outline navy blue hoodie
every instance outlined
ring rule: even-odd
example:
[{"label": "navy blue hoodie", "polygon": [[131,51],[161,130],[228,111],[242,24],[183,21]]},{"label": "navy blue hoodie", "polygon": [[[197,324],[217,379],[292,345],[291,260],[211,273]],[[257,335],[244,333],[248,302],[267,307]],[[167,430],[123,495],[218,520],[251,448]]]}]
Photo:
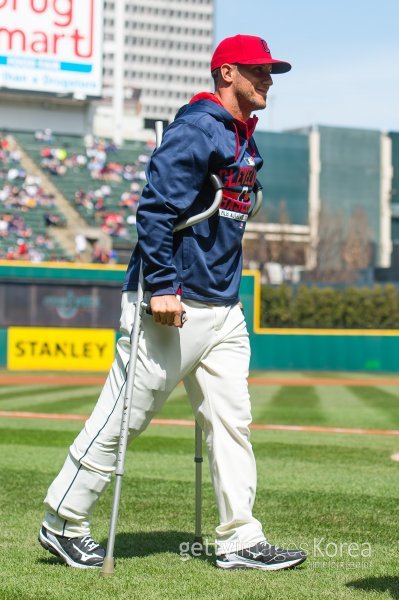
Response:
[{"label": "navy blue hoodie", "polygon": [[[237,302],[242,268],[242,240],[250,204],[250,193],[256,180],[257,171],[263,163],[252,136],[257,120],[256,116],[244,122],[234,119],[213,94],[200,93],[179,110],[174,121],[165,129],[161,145],[154,152],[147,166],[147,182],[141,197],[137,214],[138,243],[129,263],[123,290],[137,290],[140,257],[142,258],[145,286],[153,295],[180,294],[184,298],[212,304],[229,305]],[[209,172],[218,174],[224,185],[222,204],[218,212],[208,220],[174,234],[173,227],[181,220],[201,212],[210,206],[214,198],[214,191],[209,181]]]}]

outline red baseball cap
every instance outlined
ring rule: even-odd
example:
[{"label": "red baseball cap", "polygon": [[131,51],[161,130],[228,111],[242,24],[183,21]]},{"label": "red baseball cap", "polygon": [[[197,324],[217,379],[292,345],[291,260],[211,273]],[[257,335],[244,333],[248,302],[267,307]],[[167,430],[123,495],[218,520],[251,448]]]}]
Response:
[{"label": "red baseball cap", "polygon": [[218,68],[225,63],[234,64],[234,63],[243,64],[272,64],[272,73],[283,73],[287,72],[291,69],[291,65],[287,62],[272,58],[267,42],[260,37],[248,35],[237,35],[235,36],[226,38],[220,42],[213,54],[211,62],[211,71]]}]

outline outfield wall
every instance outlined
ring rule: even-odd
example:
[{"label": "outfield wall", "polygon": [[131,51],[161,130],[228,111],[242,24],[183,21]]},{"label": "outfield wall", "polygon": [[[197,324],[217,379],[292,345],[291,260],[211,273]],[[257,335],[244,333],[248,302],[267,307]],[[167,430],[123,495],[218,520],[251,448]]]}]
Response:
[{"label": "outfield wall", "polygon": [[[38,265],[19,263],[0,262],[0,365],[13,370],[106,371],[113,360],[120,310],[120,290],[124,275],[125,267],[117,265],[100,266],[96,265],[42,263]],[[241,287],[241,297],[250,335],[252,351],[251,368],[255,369],[399,372],[399,330],[324,330],[302,329],[272,329],[260,327],[260,277],[257,271],[244,271]]]},{"label": "outfield wall", "polygon": [[291,369],[295,370],[399,372],[399,330],[343,329],[318,329],[264,328],[260,327],[260,299],[261,289],[259,271],[246,271],[242,281],[241,296],[244,305],[248,328],[250,332],[252,353],[251,369]]}]

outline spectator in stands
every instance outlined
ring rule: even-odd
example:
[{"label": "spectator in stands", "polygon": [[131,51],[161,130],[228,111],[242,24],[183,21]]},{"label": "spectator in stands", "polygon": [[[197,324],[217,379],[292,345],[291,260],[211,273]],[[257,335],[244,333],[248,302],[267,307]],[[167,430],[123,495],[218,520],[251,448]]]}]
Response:
[{"label": "spectator in stands", "polygon": [[46,226],[56,226],[60,225],[61,221],[61,218],[57,215],[50,213],[44,213],[43,217]]},{"label": "spectator in stands", "polygon": [[97,242],[96,242],[93,247],[93,251],[92,262],[94,263],[107,264],[109,260],[110,256],[110,253],[106,250]]},{"label": "spectator in stands", "polygon": [[16,250],[14,246],[13,246],[8,247],[8,248],[5,256],[6,260],[15,260],[17,257]]},{"label": "spectator in stands", "polygon": [[93,179],[95,179],[99,178],[102,168],[103,170],[104,164],[103,162],[97,160],[96,157],[92,157],[89,162],[88,164],[88,168],[90,172]]},{"label": "spectator in stands", "polygon": [[94,192],[95,196],[99,197],[103,197],[110,196],[112,192],[111,187],[107,184],[103,184],[99,189]]},{"label": "spectator in stands", "polygon": [[105,151],[110,153],[114,153],[118,151],[118,147],[117,146],[114,142],[110,141],[111,142],[107,142],[105,146]]},{"label": "spectator in stands", "polygon": [[47,236],[43,234],[38,234],[35,241],[35,245],[41,248],[48,250],[54,250],[55,248],[55,244],[53,240]]},{"label": "spectator in stands", "polygon": [[149,156],[148,154],[140,154],[138,157],[138,159],[139,163],[143,164],[147,164],[147,161],[148,163],[150,157]]},{"label": "spectator in stands", "polygon": [[9,155],[12,162],[16,163],[20,163],[21,157],[21,152],[17,149],[10,151],[10,155]]},{"label": "spectator in stands", "polygon": [[56,201],[54,195],[46,193],[41,186],[41,181],[39,176],[26,173],[20,166],[21,154],[18,150],[11,149],[9,143],[0,137],[0,169],[9,180],[0,187],[0,237],[2,244],[0,251],[0,256],[12,260],[16,259],[40,261],[44,259],[44,251],[56,252],[56,243],[48,237],[41,234],[36,235],[27,217],[29,213],[37,211],[38,208],[45,207],[46,211],[42,214],[46,225],[62,225],[62,217],[56,212]]},{"label": "spectator in stands", "polygon": [[77,154],[76,157],[76,165],[79,167],[86,167],[87,165],[88,160],[86,156],[82,154]]},{"label": "spectator in stands", "polygon": [[9,147],[9,142],[6,137],[4,137],[0,136],[0,150],[7,150]]},{"label": "spectator in stands", "polygon": [[104,199],[101,197],[97,198],[97,199],[94,207],[97,212],[102,212],[106,210]]},{"label": "spectator in stands", "polygon": [[84,254],[87,249],[87,242],[86,238],[82,233],[78,233],[75,237],[75,254],[76,260],[80,261],[84,260],[83,259]]},{"label": "spectator in stands", "polygon": [[0,188],[0,202],[4,204],[5,204],[7,199],[9,196],[11,189],[10,185],[8,184],[7,184],[2,187],[4,188]]},{"label": "spectator in stands", "polygon": [[5,215],[3,215],[0,219],[0,237],[4,238],[8,236],[9,225],[9,221],[5,218]]},{"label": "spectator in stands", "polygon": [[42,262],[44,259],[44,254],[37,249],[35,248],[30,248],[28,253],[29,259],[32,262]]},{"label": "spectator in stands", "polygon": [[16,253],[18,258],[23,259],[27,258],[28,254],[28,247],[25,240],[21,239],[17,239],[17,251]]},{"label": "spectator in stands", "polygon": [[123,178],[127,181],[132,181],[136,178],[137,172],[136,168],[132,165],[125,165],[124,167],[123,174]]},{"label": "spectator in stands", "polygon": [[40,142],[53,143],[54,139],[52,131],[50,128],[47,128],[43,130],[37,130],[34,135],[35,139]]},{"label": "spectator in stands", "polygon": [[131,211],[135,213],[137,212],[138,205],[140,197],[141,196],[137,193],[131,192],[125,192],[121,194],[121,199],[117,206],[119,206],[123,208],[127,208]]},{"label": "spectator in stands", "polygon": [[11,181],[18,179],[24,179],[26,175],[26,172],[22,169],[15,166],[8,170],[7,174],[7,178],[10,182]]}]

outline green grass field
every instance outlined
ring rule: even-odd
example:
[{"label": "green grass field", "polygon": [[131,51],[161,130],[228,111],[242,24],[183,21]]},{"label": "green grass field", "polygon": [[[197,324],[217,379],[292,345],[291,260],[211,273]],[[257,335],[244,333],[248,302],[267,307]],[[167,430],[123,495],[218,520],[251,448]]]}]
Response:
[{"label": "green grass field", "polygon": [[[193,428],[153,425],[129,449],[123,488],[115,553],[118,564],[113,578],[101,578],[97,570],[83,571],[68,568],[42,549],[36,541],[43,512],[42,503],[47,487],[63,463],[68,446],[82,426],[80,422],[9,418],[0,418],[0,600],[6,600],[177,599],[258,600],[266,598],[274,600],[364,598],[399,598],[398,554],[399,546],[398,502],[399,490],[399,464],[391,459],[391,454],[399,452],[399,437],[295,431],[252,431],[252,440],[257,459],[259,481],[255,514],[261,520],[269,540],[280,545],[302,546],[309,551],[308,561],[295,570],[270,573],[239,571],[224,572],[215,568],[211,544],[217,519],[206,461],[204,470],[203,507],[204,534],[210,542],[207,555],[193,558],[187,549],[193,541],[194,501]],[[346,374],[335,374],[336,385],[288,385],[251,385],[254,423],[376,429],[399,429],[399,377],[396,385],[373,381],[371,386],[345,385]],[[7,385],[0,387],[0,411],[88,414],[97,397],[99,386]],[[106,544],[112,494],[110,487],[96,509],[92,532],[94,538]],[[193,419],[183,387],[178,387],[159,417]],[[288,382],[310,376],[302,373],[281,374]],[[366,382],[372,376],[352,375]],[[267,372],[253,375],[267,377]]]}]

